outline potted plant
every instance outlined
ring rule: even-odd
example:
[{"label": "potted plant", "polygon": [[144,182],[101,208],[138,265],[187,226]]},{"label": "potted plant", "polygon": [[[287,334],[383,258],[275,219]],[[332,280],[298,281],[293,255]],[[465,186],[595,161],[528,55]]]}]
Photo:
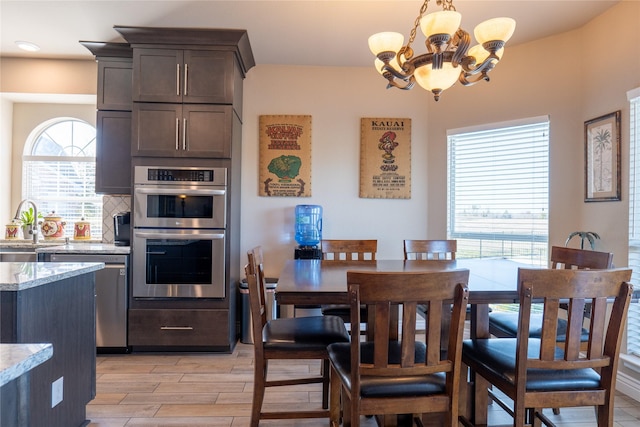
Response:
[{"label": "potted plant", "polygon": [[27,240],[33,231],[37,233],[37,219],[42,219],[42,214],[39,212],[36,219],[33,206],[28,208],[30,209],[22,211],[20,219],[22,223],[23,237]]},{"label": "potted plant", "polygon": [[584,250],[584,245],[585,239],[588,240],[591,248],[593,251],[595,248],[595,240],[601,238],[596,232],[588,231],[576,231],[571,233],[570,234],[565,242],[565,246],[569,246],[568,245],[571,239],[575,236],[579,236],[581,239],[581,243],[580,248]]}]

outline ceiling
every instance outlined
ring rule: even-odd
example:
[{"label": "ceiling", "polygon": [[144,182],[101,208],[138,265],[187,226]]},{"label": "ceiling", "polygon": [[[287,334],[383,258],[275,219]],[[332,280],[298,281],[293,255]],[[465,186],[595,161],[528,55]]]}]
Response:
[{"label": "ceiling", "polygon": [[[164,1],[140,0],[134,1],[94,0],[56,1],[0,0],[0,56],[18,57],[92,59],[92,54],[78,41],[123,41],[112,26],[186,27],[247,29],[256,64],[347,66],[370,66],[374,60],[366,41],[371,34],[382,31],[396,31],[408,36],[422,3],[420,0],[315,0],[283,1],[262,0],[208,1],[172,0]],[[523,43],[578,28],[621,0],[538,0],[534,1],[482,0],[457,0],[454,4],[462,16],[462,27],[471,33],[479,22],[496,16],[509,16],[517,21],[515,33],[507,46]],[[30,41],[39,45],[41,50],[34,53],[24,52],[15,45],[16,40]],[[417,54],[423,51],[420,47],[424,39],[419,34],[414,45]],[[441,9],[431,0],[428,12]]]}]

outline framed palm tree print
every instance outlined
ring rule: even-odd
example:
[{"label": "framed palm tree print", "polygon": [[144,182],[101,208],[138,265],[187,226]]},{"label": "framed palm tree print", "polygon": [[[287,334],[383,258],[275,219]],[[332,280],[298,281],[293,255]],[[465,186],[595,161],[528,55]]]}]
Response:
[{"label": "framed palm tree print", "polygon": [[621,110],[612,113],[586,121],[584,130],[585,134],[585,202],[608,201],[621,201],[621,157],[620,124]]}]

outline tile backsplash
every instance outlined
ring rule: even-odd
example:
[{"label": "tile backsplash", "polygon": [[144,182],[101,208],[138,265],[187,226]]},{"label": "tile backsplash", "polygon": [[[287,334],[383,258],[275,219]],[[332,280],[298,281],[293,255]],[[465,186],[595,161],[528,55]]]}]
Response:
[{"label": "tile backsplash", "polygon": [[106,195],[103,198],[103,217],[102,240],[103,243],[114,243],[114,230],[113,215],[122,212],[131,211],[131,197],[127,195],[118,196]]}]

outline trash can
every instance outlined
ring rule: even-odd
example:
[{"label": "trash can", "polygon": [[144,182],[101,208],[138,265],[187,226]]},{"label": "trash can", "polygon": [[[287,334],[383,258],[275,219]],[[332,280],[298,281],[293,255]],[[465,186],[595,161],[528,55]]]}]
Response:
[{"label": "trash can", "polygon": [[[241,298],[241,342],[247,344],[253,344],[252,327],[252,319],[250,306],[248,284],[245,278],[239,284],[239,290]],[[265,278],[265,303],[268,320],[277,318],[277,307],[275,297],[275,292],[277,285],[277,278]]]}]

